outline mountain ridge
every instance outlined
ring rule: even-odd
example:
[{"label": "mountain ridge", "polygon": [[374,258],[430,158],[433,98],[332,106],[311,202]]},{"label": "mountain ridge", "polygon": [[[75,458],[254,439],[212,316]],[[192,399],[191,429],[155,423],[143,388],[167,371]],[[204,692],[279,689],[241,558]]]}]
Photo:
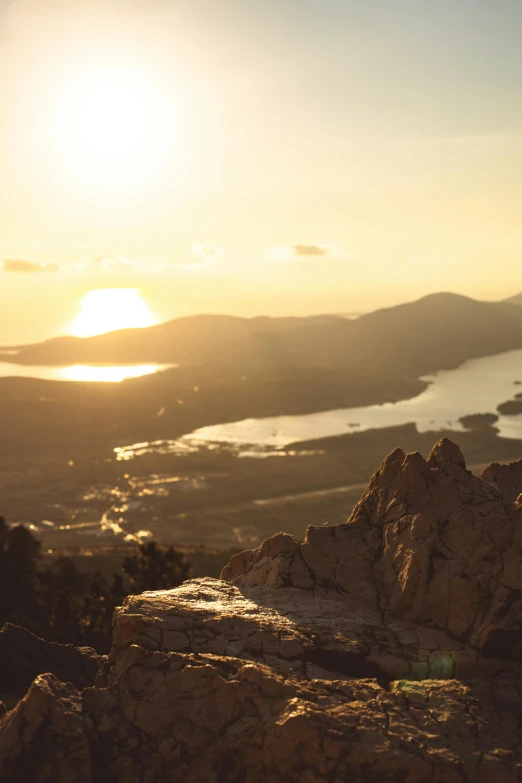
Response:
[{"label": "mountain ridge", "polygon": [[359,371],[377,363],[389,369],[418,376],[428,372],[454,367],[468,359],[522,347],[522,311],[505,302],[482,302],[456,294],[438,292],[407,303],[374,311],[353,320],[334,315],[279,318],[260,316],[247,319],[236,316],[216,315],[187,316],[142,329],[120,330],[88,338],[58,337],[44,342],[21,347],[18,356],[0,355],[11,363],[32,364],[52,364],[105,363],[118,364],[156,362],[163,364],[193,365],[222,362],[252,365],[350,366]]},{"label": "mountain ridge", "polygon": [[519,293],[514,295],[504,300],[504,302],[515,305],[520,306],[522,305],[522,292]]}]

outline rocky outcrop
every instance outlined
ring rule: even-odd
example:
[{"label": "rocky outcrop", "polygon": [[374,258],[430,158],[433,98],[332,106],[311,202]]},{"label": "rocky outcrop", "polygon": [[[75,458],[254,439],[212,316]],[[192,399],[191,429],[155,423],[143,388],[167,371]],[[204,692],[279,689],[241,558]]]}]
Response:
[{"label": "rocky outcrop", "polygon": [[0,780],[4,783],[19,783],[29,781],[40,783],[93,783],[99,779],[93,776],[93,749],[95,745],[89,723],[84,713],[81,694],[71,685],[62,683],[51,674],[36,677],[28,692],[15,709],[9,712],[0,723]]},{"label": "rocky outcrop", "polygon": [[522,460],[506,464],[493,463],[482,472],[482,477],[488,482],[500,489],[505,500],[511,502],[515,502],[522,491]]},{"label": "rocky outcrop", "polygon": [[93,686],[78,691],[48,675],[38,677],[20,704],[0,720],[0,780],[18,779],[120,783],[314,783],[335,781],[429,783],[516,783],[522,781],[521,526],[519,503],[513,499],[516,471],[510,470],[507,492],[497,465],[479,478],[467,472],[460,450],[448,441],[441,441],[426,462],[420,455],[395,452],[384,461],[346,525],[309,528],[304,541],[279,533],[256,550],[235,556],[218,579],[191,580],[174,590],[129,597],[115,614],[113,644],[106,668]]},{"label": "rocky outcrop", "polygon": [[72,645],[64,645],[45,641],[21,627],[6,623],[0,631],[0,692],[14,692],[21,688],[27,688],[38,675],[50,672],[62,681],[69,682],[80,688],[94,684],[98,672],[104,660],[92,648],[77,648]]},{"label": "rocky outcrop", "polygon": [[379,614],[385,623],[390,618],[399,618],[447,631],[481,651],[495,652],[509,658],[522,652],[522,505],[514,501],[516,478],[522,491],[522,472],[519,466],[492,466],[483,473],[496,484],[470,474],[458,446],[445,439],[435,446],[427,461],[418,453],[405,455],[399,448],[386,458],[346,524],[329,527],[309,527],[303,543],[289,536],[277,536],[267,541],[257,550],[236,555],[221,576],[239,586],[267,584],[277,588],[291,586],[344,603],[349,611],[362,610]]}]

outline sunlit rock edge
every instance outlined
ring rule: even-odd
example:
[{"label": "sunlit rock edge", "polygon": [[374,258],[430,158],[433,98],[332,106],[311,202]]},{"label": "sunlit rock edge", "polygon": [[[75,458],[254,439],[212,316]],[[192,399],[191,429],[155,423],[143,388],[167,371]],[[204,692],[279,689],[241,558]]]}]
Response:
[{"label": "sunlit rock edge", "polygon": [[235,555],[219,579],[194,579],[171,591],[129,597],[115,613],[113,643],[108,662],[101,664],[95,685],[82,689],[47,673],[37,677],[20,703],[0,720],[0,780],[152,782],[160,781],[275,783],[281,781],[405,781],[409,783],[510,782],[522,781],[522,502],[522,462],[489,466],[479,478],[467,471],[460,449],[446,439],[437,443],[428,459],[396,450],[385,459],[346,524],[309,528],[304,541],[279,533],[255,550]]}]

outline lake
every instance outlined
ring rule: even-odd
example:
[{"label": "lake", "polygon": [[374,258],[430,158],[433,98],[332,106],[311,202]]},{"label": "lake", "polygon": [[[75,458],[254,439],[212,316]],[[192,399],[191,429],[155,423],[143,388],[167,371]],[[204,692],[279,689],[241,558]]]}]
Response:
[{"label": "lake", "polygon": [[93,382],[120,382],[129,378],[135,378],[155,373],[172,367],[175,365],[161,365],[157,364],[139,365],[117,365],[113,366],[107,365],[94,366],[90,365],[54,366],[29,366],[11,363],[0,362],[0,377],[27,377],[47,380],[60,381]]},{"label": "lake", "polygon": [[[417,397],[399,402],[364,407],[341,409],[304,415],[250,419],[201,428],[183,438],[188,442],[246,444],[267,447],[283,447],[295,442],[414,423],[420,432],[447,430],[463,431],[464,427],[458,420],[465,415],[479,413],[495,413],[498,405],[514,397],[517,392],[522,391],[522,349],[468,361],[456,369],[439,373],[422,378],[430,383],[429,387]],[[496,425],[501,436],[514,439],[522,438],[522,416],[500,416]]]}]

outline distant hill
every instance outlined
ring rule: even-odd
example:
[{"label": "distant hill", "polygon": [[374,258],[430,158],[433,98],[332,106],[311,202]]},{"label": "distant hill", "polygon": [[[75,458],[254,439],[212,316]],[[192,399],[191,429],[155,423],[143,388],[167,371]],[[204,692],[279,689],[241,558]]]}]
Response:
[{"label": "distant hill", "polygon": [[481,302],[452,293],[441,293],[424,297],[414,302],[379,310],[352,320],[332,315],[303,318],[244,318],[214,315],[204,315],[179,318],[153,327],[118,331],[90,338],[62,337],[22,348],[19,355],[6,357],[6,361],[28,364],[129,363],[153,362],[186,366],[225,364],[258,369],[283,367],[352,368],[354,372],[369,372],[373,375],[396,374],[417,377],[424,373],[457,366],[465,360],[522,347],[522,309],[505,302]]},{"label": "distant hill", "polygon": [[353,323],[355,337],[362,355],[371,356],[384,367],[396,367],[417,374],[455,367],[467,359],[498,353],[522,347],[522,310],[503,302],[482,302],[451,293],[440,293],[424,297],[414,302],[380,310],[361,317]]},{"label": "distant hill", "polygon": [[250,319],[223,315],[199,315],[179,318],[149,328],[120,330],[89,338],[59,337],[35,345],[23,346],[17,356],[10,355],[6,360],[26,364],[113,363],[117,364],[150,362],[195,365],[220,362],[281,363],[309,362],[310,354],[316,353],[321,364],[321,351],[336,352],[334,340],[346,341],[352,325],[350,321],[338,316],[318,316],[303,318],[280,318],[258,317]]},{"label": "distant hill", "polygon": [[65,447],[71,453],[90,449],[94,452],[121,444],[177,437],[203,426],[254,417],[288,415],[379,404],[414,397],[426,388],[420,377],[430,372],[456,367],[466,360],[522,347],[522,308],[508,303],[487,303],[451,294],[436,294],[410,303],[370,313],[354,320],[333,316],[306,318],[237,318],[222,316],[197,316],[177,319],[151,328],[120,331],[85,339],[63,337],[21,349],[20,357],[6,357],[30,364],[108,363],[174,363],[180,367],[118,384],[67,383],[15,377],[0,379],[0,426],[4,453],[27,455],[30,465],[36,454]]},{"label": "distant hill", "polygon": [[522,306],[522,293],[519,293],[503,301],[507,303],[519,306]]}]

